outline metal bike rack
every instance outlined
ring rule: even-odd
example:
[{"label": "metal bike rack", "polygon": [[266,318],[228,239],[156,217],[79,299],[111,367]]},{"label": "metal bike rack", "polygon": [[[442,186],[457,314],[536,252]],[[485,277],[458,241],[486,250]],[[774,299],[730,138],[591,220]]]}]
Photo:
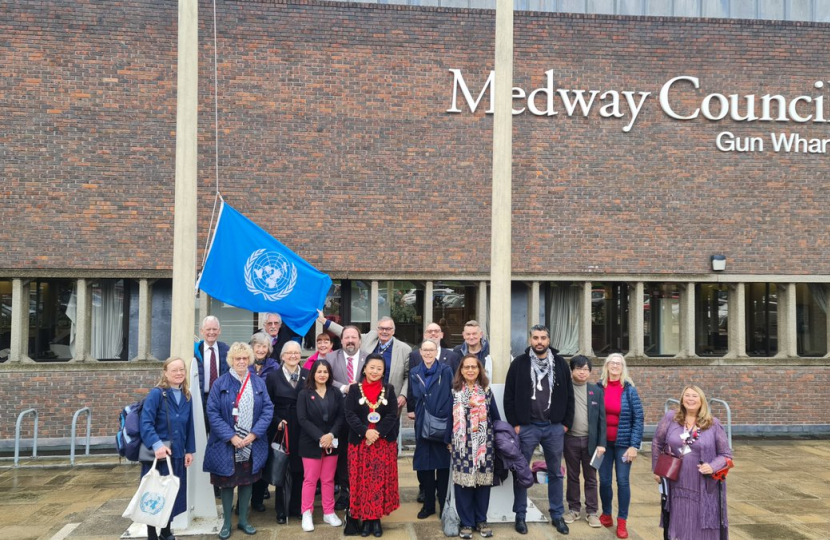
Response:
[{"label": "metal bike rack", "polygon": [[70,465],[74,466],[75,462],[76,432],[77,421],[80,414],[87,413],[86,440],[85,455],[90,456],[91,422],[91,411],[89,407],[85,407],[75,411],[73,416],[71,428],[71,442]]},{"label": "metal bike rack", "polygon": [[39,419],[36,409],[32,408],[23,411],[19,414],[16,421],[15,438],[14,463],[15,467],[19,467],[20,436],[21,424],[24,417],[30,413],[34,414],[33,450],[32,457],[37,457],[37,440]]},{"label": "metal bike rack", "polygon": [[679,406],[680,402],[676,399],[670,398],[668,399],[667,399],[664,405],[664,414],[668,412],[670,409],[670,404],[676,404]]},{"label": "metal bike rack", "polygon": [[719,403],[723,405],[726,411],[727,417],[726,428],[727,430],[728,442],[730,450],[733,448],[732,443],[732,420],[731,409],[728,403],[724,400],[712,398],[713,399],[708,400],[712,403]]}]

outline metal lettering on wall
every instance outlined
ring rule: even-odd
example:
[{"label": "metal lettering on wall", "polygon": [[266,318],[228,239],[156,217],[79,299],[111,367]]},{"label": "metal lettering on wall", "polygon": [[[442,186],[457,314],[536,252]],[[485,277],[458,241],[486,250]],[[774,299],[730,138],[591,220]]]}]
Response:
[{"label": "metal lettering on wall", "polygon": [[[800,95],[793,98],[776,94],[766,94],[758,98],[753,94],[734,94],[708,93],[694,108],[685,108],[677,102],[677,95],[690,87],[696,91],[702,87],[698,77],[680,75],[666,82],[659,91],[657,101],[664,115],[676,120],[687,121],[702,117],[712,122],[728,119],[737,122],[793,122],[798,124],[830,122],[825,116],[825,95]],[[603,118],[624,119],[622,131],[627,133],[631,131],[652,92],[631,90],[595,90],[554,88],[554,70],[545,71],[545,85],[528,92],[520,87],[512,87],[512,97],[515,104],[518,99],[522,107],[512,109],[513,116],[528,112],[537,116],[557,116],[561,110],[568,117],[576,115],[587,117],[595,110]],[[806,138],[796,133],[769,133],[768,138],[737,136],[727,130],[716,135],[714,142],[717,149],[724,152],[761,152],[770,147],[774,152],[793,153],[826,154],[830,139]],[[462,113],[459,103],[459,92],[470,112],[475,112],[487,95],[490,105],[484,113],[493,114],[492,88],[495,73],[491,71],[479,93],[474,99],[460,69],[448,69],[453,75],[452,103],[447,113]],[[825,81],[816,81],[811,85],[819,91],[825,88]]]}]

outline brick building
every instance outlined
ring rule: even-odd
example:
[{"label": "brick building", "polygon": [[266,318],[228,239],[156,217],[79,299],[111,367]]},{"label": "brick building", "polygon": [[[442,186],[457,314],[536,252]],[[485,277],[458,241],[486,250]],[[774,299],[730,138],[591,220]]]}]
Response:
[{"label": "brick building", "polygon": [[[553,329],[554,345],[567,354],[625,352],[653,425],[665,404],[690,380],[732,405],[736,432],[829,433],[824,389],[828,384],[830,193],[827,182],[830,109],[830,25],[818,22],[530,12],[515,13],[513,153],[513,353],[523,349],[527,325],[541,320]],[[219,183],[223,198],[334,279],[326,314],[367,327],[380,315],[392,314],[401,339],[415,343],[426,323],[441,320],[449,345],[458,344],[463,321],[487,319],[492,128],[488,80],[493,64],[493,11],[306,1],[218,1],[215,79],[212,4],[200,5],[199,246],[204,246],[213,208],[215,184],[214,104],[218,104]],[[32,406],[40,411],[40,438],[68,438],[71,412],[88,404],[94,411],[93,435],[106,436],[118,407],[151,387],[169,347],[175,129],[176,3],[168,0],[48,4],[24,1],[0,5],[0,104],[2,181],[0,215],[0,441],[13,438],[16,414]],[[197,320],[212,312],[223,321],[223,341],[246,340],[257,326],[256,316],[201,296]],[[713,270],[712,256],[725,256],[725,270]]]}]

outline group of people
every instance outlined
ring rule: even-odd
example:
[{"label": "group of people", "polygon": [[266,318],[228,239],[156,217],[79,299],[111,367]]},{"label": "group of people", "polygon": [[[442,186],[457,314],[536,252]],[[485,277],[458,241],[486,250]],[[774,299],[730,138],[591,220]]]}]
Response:
[{"label": "group of people", "polygon": [[[612,481],[616,475],[617,506],[616,535],[628,538],[629,474],[642,443],[644,411],[622,354],[607,356],[597,384],[589,382],[593,364],[584,356],[574,356],[569,363],[551,346],[549,329],[539,324],[530,330],[530,346],[509,364],[503,398],[505,425],[490,386],[492,360],[477,321],[469,321],[464,330],[465,344],[452,350],[441,346],[443,331],[435,322],[429,325],[417,350],[394,338],[394,321],[387,317],[378,320],[377,329],[364,334],[355,326],[343,327],[320,317],[326,331],[317,336],[317,353],[301,366],[300,342],[282,338],[280,315],[267,313],[264,327],[246,343],[224,344],[217,340],[222,330],[216,317],[207,317],[200,326],[204,340],[196,344],[195,355],[209,436],[202,465],[222,502],[224,521],[218,537],[231,537],[235,490],[238,529],[251,536],[257,531],[248,521],[249,508],[264,512],[269,482],[262,477],[272,440],[283,443],[289,451],[288,479],[274,494],[277,523],[286,524],[288,516],[300,517],[303,531],[314,531],[312,508],[319,483],[324,522],[335,527],[343,525],[335,510],[347,510],[346,517],[359,523],[360,536],[383,536],[381,519],[399,507],[397,437],[403,406],[414,421],[416,442],[413,463],[419,483],[420,520],[443,511],[451,487],[460,521],[460,538],[494,535],[487,519],[491,487],[496,479],[498,423],[506,427],[528,465],[540,444],[547,469],[549,510],[555,529],[563,535],[582,514],[580,474],[584,480],[585,519],[590,527],[614,527]],[[652,447],[654,464],[664,450],[686,455],[679,479],[666,483],[669,538],[714,538],[725,525],[725,494],[719,508],[713,472],[722,469],[731,453],[719,422],[711,416],[703,391],[692,385],[683,391],[679,412],[669,412],[659,424]],[[159,384],[149,394],[142,413],[142,441],[161,459],[170,455],[173,471],[183,482],[172,516],[186,510],[186,470],[196,452],[190,390],[182,358],[165,360]],[[526,535],[527,487],[513,479],[515,531]],[[148,538],[174,539],[169,524],[159,531],[149,527]],[[340,340],[342,349],[332,350],[332,334]],[[567,474],[566,497],[562,464],[564,457]],[[598,501],[596,468],[600,469]],[[151,464],[142,463],[142,475]],[[341,496],[335,501],[335,484]]]}]

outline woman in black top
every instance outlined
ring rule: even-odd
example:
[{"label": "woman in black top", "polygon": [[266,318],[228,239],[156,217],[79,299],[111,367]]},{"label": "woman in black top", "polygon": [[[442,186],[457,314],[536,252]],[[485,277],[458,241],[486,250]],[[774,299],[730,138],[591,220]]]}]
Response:
[{"label": "woman in black top", "polygon": [[[290,340],[283,347],[280,357],[282,362],[281,368],[268,374],[266,378],[267,391],[274,405],[274,416],[268,433],[272,440],[277,432],[283,432],[287,429],[287,441],[290,456],[289,463],[292,485],[288,505],[288,513],[300,518],[301,493],[303,474],[302,461],[296,449],[299,441],[300,427],[297,416],[297,400],[299,392],[305,387],[308,371],[300,367],[301,351],[299,343]],[[275,491],[276,520],[278,524],[286,524],[286,504],[282,488]]]},{"label": "woman in black top", "polygon": [[315,493],[318,480],[320,480],[324,522],[336,527],[342,524],[335,513],[334,482],[338,457],[339,441],[335,440],[334,434],[340,432],[345,421],[343,414],[343,394],[338,390],[332,388],[333,379],[331,365],[325,360],[318,360],[313,363],[305,387],[299,394],[297,402],[297,417],[301,427],[298,451],[303,462],[304,478],[302,492],[302,526],[304,531],[309,532],[314,530],[312,518]]}]

